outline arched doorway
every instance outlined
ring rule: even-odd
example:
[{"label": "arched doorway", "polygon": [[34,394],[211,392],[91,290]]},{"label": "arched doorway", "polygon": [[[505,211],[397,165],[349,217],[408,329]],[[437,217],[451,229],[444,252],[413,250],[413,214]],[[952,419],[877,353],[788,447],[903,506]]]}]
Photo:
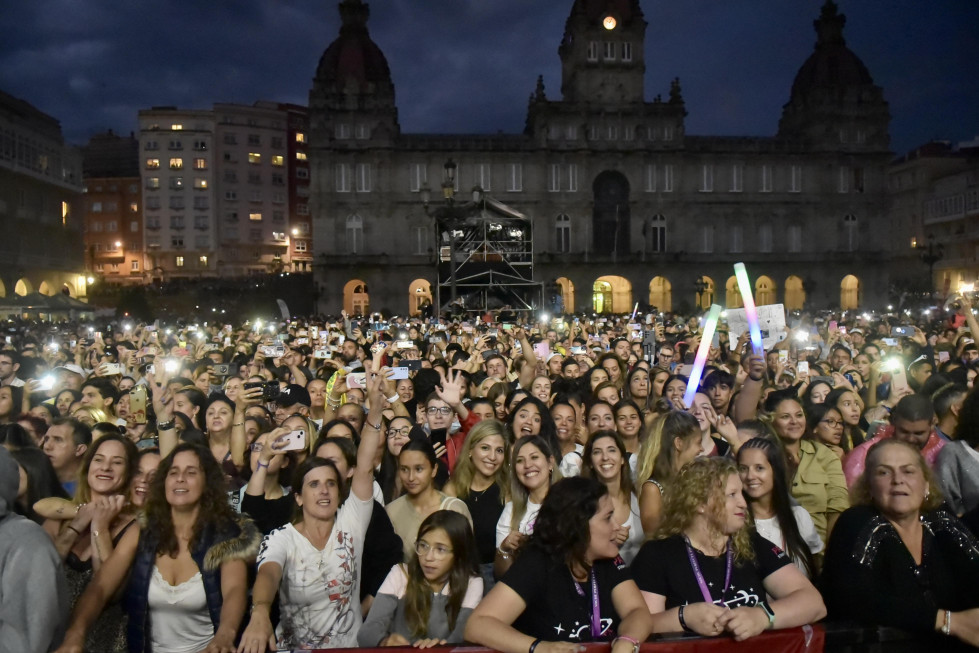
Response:
[{"label": "arched doorway", "polygon": [[46,281],[42,281],[39,288],[39,293],[43,295],[50,296],[54,295],[54,291],[51,285]]},{"label": "arched doorway", "polygon": [[596,280],[593,286],[593,310],[597,313],[625,313],[632,310],[632,296],[631,285],[628,280],[618,276],[607,275]]},{"label": "arched doorway", "polygon": [[860,304],[860,283],[858,278],[853,275],[846,275],[841,282],[840,301],[840,306],[842,310],[852,310],[858,308]]},{"label": "arched doorway", "polygon": [[1,279],[0,281],[0,297],[6,297],[6,289],[5,285]]},{"label": "arched doorway", "polygon": [[16,282],[15,286],[14,291],[16,295],[24,296],[33,292],[33,286],[30,281],[25,278],[21,278]]},{"label": "arched doorway", "polygon": [[770,278],[764,275],[757,278],[755,284],[755,291],[754,301],[757,306],[771,305],[776,303],[776,289],[774,281]]},{"label": "arched doorway", "polygon": [[670,282],[667,278],[660,276],[656,276],[650,281],[649,288],[649,304],[661,312],[668,312],[672,310],[672,287]]},{"label": "arched doorway", "polygon": [[572,281],[565,277],[556,278],[556,282],[560,289],[563,303],[563,313],[575,313],[574,290],[574,285]]},{"label": "arched doorway", "polygon": [[629,202],[630,188],[628,180],[622,173],[615,171],[604,171],[597,176],[593,184],[594,201],[593,220],[592,224],[594,249],[597,254],[626,255],[630,252],[630,213]]},{"label": "arched doorway", "polygon": [[411,282],[409,289],[409,299],[410,315],[418,315],[422,314],[424,310],[432,305],[432,299],[431,286],[430,282],[424,279],[417,279]]},{"label": "arched doorway", "polygon": [[704,310],[709,309],[714,302],[715,288],[715,282],[709,277],[705,275],[697,279],[696,293],[695,297],[697,306]]},{"label": "arched doorway", "polygon": [[732,276],[727,279],[725,286],[725,308],[743,308],[743,299],[735,276]]},{"label": "arched doorway", "polygon": [[357,279],[352,279],[344,287],[344,310],[351,315],[367,315],[369,312],[369,298],[367,284],[361,280]]},{"label": "arched doorway", "polygon": [[794,275],[787,278],[785,282],[785,291],[784,304],[786,310],[802,310],[806,299],[806,294],[804,288],[802,279]]}]

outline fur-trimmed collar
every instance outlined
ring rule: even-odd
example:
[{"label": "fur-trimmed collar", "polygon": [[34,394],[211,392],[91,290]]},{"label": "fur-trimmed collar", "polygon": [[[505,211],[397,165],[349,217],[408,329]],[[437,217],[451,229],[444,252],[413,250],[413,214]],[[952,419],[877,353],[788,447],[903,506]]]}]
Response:
[{"label": "fur-trimmed collar", "polygon": [[[213,544],[206,552],[204,560],[204,571],[213,571],[219,568],[223,563],[235,560],[242,560],[250,564],[256,559],[263,537],[255,525],[252,519],[243,515],[239,515],[235,522],[238,528],[237,535]],[[145,532],[148,525],[145,513],[141,512],[138,517],[138,523],[141,530]]]}]

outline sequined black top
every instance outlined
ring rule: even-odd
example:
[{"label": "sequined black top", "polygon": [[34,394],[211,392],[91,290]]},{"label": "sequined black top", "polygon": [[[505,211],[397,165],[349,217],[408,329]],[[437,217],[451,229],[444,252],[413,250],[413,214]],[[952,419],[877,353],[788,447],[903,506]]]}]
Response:
[{"label": "sequined black top", "polygon": [[933,633],[938,610],[961,610],[979,606],[979,543],[953,514],[942,508],[921,517],[923,527],[922,562],[917,564],[892,525],[872,506],[856,506],[845,511],[837,521],[826,551],[822,581],[824,598],[831,619],[851,621]]}]

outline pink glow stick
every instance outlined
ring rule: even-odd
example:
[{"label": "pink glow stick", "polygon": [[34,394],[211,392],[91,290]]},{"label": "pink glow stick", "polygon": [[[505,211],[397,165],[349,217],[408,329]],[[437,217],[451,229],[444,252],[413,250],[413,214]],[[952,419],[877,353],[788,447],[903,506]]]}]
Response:
[{"label": "pink glow stick", "polygon": [[702,335],[683,399],[685,406],[690,407],[699,386],[715,330],[722,310],[720,305],[714,303],[710,309],[705,321]]},{"label": "pink glow stick", "polygon": [[747,317],[751,342],[754,353],[760,355],[764,353],[764,350],[758,317],[757,309],[754,302],[750,283],[744,263],[740,262],[734,265],[735,273]]}]

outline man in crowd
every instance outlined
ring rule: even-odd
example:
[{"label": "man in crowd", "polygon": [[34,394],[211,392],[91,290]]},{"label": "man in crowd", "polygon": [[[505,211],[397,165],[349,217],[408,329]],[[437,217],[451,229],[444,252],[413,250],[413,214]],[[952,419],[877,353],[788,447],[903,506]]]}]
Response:
[{"label": "man in crowd", "polygon": [[59,481],[69,496],[74,496],[77,487],[79,470],[84,456],[92,441],[92,433],[89,427],[78,420],[68,417],[62,417],[54,420],[48,429],[43,441],[43,451],[51,461]]}]

